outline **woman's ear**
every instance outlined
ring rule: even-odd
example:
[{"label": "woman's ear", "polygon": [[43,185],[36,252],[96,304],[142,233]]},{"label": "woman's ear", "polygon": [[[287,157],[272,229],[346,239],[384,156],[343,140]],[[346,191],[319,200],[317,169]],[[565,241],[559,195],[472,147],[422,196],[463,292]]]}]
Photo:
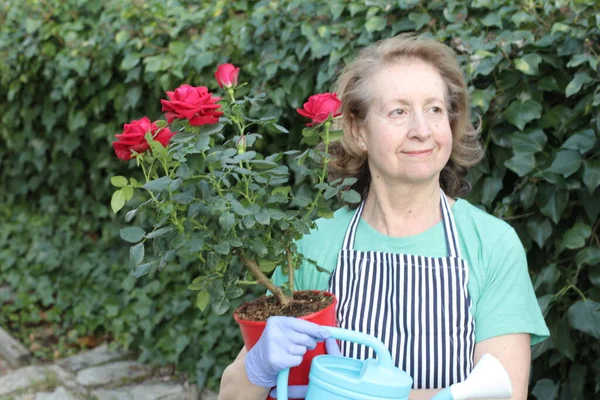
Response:
[{"label": "woman's ear", "polygon": [[366,143],[365,145],[366,134],[363,125],[357,122],[353,117],[350,123],[350,131],[353,142],[356,146],[358,148],[363,151],[366,151]]}]

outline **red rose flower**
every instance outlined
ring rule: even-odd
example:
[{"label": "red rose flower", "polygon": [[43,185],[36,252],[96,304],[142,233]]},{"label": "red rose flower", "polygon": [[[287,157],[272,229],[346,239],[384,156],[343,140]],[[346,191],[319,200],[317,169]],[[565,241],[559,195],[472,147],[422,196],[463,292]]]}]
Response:
[{"label": "red rose flower", "polygon": [[169,124],[175,119],[187,119],[192,126],[200,126],[208,124],[214,124],[218,122],[219,118],[224,112],[219,111],[221,106],[216,103],[221,99],[218,97],[212,97],[212,93],[204,86],[199,87],[195,87],[185,84],[178,88],[173,92],[166,92],[171,101],[161,99],[162,109],[166,116]]},{"label": "red rose flower", "polygon": [[145,138],[146,133],[151,133],[154,139],[166,147],[170,139],[175,133],[170,131],[168,127],[160,129],[146,117],[141,118],[143,119],[131,121],[129,124],[124,124],[124,129],[122,134],[115,135],[119,141],[113,142],[113,147],[118,158],[129,161],[132,157],[132,151],[138,153],[142,153],[150,148],[148,143]]},{"label": "red rose flower", "polygon": [[237,68],[232,64],[226,63],[218,66],[216,71],[214,75],[218,84],[222,89],[223,87],[227,88],[238,85],[238,78],[239,68]]},{"label": "red rose flower", "polygon": [[306,124],[307,126],[311,126],[315,124],[319,124],[324,122],[328,119],[330,115],[334,118],[341,115],[339,111],[341,106],[341,102],[335,93],[324,93],[310,96],[307,102],[304,104],[302,109],[297,109],[298,114],[311,119],[311,123]]}]

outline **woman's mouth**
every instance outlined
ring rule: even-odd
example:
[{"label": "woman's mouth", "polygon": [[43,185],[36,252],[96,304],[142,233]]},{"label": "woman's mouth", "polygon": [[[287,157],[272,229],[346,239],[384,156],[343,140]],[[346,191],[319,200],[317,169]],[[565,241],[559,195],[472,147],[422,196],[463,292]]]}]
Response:
[{"label": "woman's mouth", "polygon": [[402,152],[405,154],[410,157],[421,158],[427,157],[429,155],[433,152],[433,149],[426,149],[426,150],[406,151]]}]

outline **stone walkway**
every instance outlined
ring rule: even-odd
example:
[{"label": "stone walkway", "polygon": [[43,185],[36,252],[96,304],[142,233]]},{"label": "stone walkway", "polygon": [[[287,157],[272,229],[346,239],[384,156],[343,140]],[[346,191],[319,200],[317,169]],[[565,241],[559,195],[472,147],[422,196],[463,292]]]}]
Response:
[{"label": "stone walkway", "polygon": [[216,400],[218,395],[207,390],[201,392],[193,385],[176,379],[169,369],[156,368],[130,360],[127,354],[110,350],[104,345],[91,350],[47,365],[32,365],[14,369],[0,358],[0,400]]}]

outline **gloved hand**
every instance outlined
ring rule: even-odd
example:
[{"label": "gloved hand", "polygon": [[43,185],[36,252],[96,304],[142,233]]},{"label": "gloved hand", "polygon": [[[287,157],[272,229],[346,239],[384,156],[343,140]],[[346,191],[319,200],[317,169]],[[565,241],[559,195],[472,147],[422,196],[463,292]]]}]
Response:
[{"label": "gloved hand", "polygon": [[270,317],[267,321],[266,327],[258,341],[247,354],[245,358],[245,368],[248,379],[255,385],[266,388],[270,388],[276,385],[277,374],[287,368],[298,366],[302,361],[303,356],[308,349],[315,349],[317,342],[327,339],[330,335],[328,330],[321,326],[298,318],[276,316],[278,317]]},{"label": "gloved hand", "polygon": [[[297,385],[295,386],[288,386],[288,399],[305,399],[308,386],[306,385]],[[327,338],[325,341],[325,345],[327,354],[337,356],[342,356],[340,349],[335,338]],[[277,389],[275,386],[270,393],[270,397],[277,399]]]}]

